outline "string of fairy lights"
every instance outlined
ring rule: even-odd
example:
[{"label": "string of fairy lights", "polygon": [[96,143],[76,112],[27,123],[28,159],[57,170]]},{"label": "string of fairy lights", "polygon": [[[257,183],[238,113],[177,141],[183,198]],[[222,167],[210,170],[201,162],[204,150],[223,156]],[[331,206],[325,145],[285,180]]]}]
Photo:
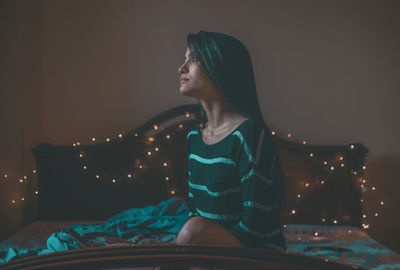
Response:
[{"label": "string of fairy lights", "polygon": [[[91,171],[89,165],[85,159],[86,155],[85,151],[79,151],[78,157],[81,161],[82,173],[86,173],[89,177],[98,181],[111,181],[111,183],[116,183],[127,180],[128,181],[134,180],[136,175],[136,170],[142,170],[146,169],[146,162],[162,150],[159,146],[153,146],[156,142],[154,137],[143,135],[144,141],[148,148],[146,157],[136,161],[131,172],[127,172],[124,178],[112,177],[109,179],[102,173],[98,171]],[[329,171],[328,175],[321,179],[317,179],[313,181],[309,180],[303,181],[296,195],[296,204],[294,208],[289,210],[289,215],[296,215],[297,213],[296,209],[300,201],[313,186],[324,185],[329,181],[329,174],[335,170],[345,167],[345,161],[343,156],[339,155],[336,161],[330,162],[326,160],[321,161],[321,166]],[[361,177],[357,178],[362,194],[370,190],[373,192],[376,191],[376,187],[372,186],[368,189],[366,179],[362,176],[367,167],[363,164],[361,173],[355,170],[349,169],[349,173],[353,175],[360,175]],[[163,175],[164,179],[167,183],[168,192],[169,196],[173,196],[178,190],[170,183],[171,177],[168,175]],[[15,180],[21,184],[28,183],[29,179],[34,177],[37,173],[37,169],[32,169],[32,173],[30,177],[26,175]],[[324,217],[320,220],[328,225],[330,221],[333,224],[340,224],[341,218],[338,217],[330,220]],[[363,222],[361,227],[364,229],[369,229],[370,225],[368,221],[366,213],[362,213]],[[371,216],[377,217],[385,202],[379,199],[377,208],[380,210],[373,210],[373,215]],[[10,201],[10,205],[15,205],[19,202],[24,202],[26,197],[22,194],[19,198],[15,198]],[[4,173],[1,176],[4,181],[11,182],[9,175],[10,174]],[[166,160],[161,162],[160,166],[163,168],[170,166]],[[317,159],[317,155],[311,152],[309,153],[307,158]],[[164,140],[168,140],[172,139],[173,134],[165,134]],[[81,144],[79,141],[72,144],[75,147],[79,147]],[[39,190],[36,189],[33,191],[36,196],[39,196]],[[354,150],[356,146],[352,145],[348,145],[350,150]],[[188,118],[192,115],[187,111],[184,116]],[[154,125],[153,127],[154,131],[159,129],[159,125]],[[177,129],[183,129],[183,124],[178,124]],[[123,135],[119,133],[116,139],[122,139]],[[135,132],[133,135],[137,138],[141,135]],[[292,139],[292,134],[288,133],[287,137]],[[91,142],[96,142],[96,138],[92,137]],[[111,138],[106,138],[105,142],[110,142]],[[365,202],[365,198],[361,198],[361,203]],[[302,144],[307,144],[307,142],[303,139]],[[270,133],[275,136],[275,130]],[[315,236],[318,236],[318,232],[315,232]]]}]

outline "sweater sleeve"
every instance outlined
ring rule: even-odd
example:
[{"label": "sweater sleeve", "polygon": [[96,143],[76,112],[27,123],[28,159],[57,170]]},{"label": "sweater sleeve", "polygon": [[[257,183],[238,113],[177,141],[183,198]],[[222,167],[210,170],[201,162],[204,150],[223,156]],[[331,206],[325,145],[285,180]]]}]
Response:
[{"label": "sweater sleeve", "polygon": [[[188,199],[189,215],[188,213],[189,218],[193,216],[197,216],[199,215],[196,210],[194,196],[191,190],[190,186],[189,185],[188,195]],[[190,153],[190,141],[189,143],[190,131],[187,136],[186,143],[187,152],[187,156],[189,157]],[[188,179],[190,179],[191,169],[190,163],[190,159],[188,158]]]},{"label": "sweater sleeve", "polygon": [[242,195],[243,209],[241,218],[234,226],[230,228],[230,232],[245,245],[250,243],[261,242],[274,242],[274,236],[278,236],[282,229],[281,225],[279,208],[273,193],[272,178],[272,173],[275,156],[272,151],[271,145],[267,137],[263,128],[252,127],[247,133],[237,133],[241,142],[238,147],[235,157],[237,167],[239,172],[242,189]]}]

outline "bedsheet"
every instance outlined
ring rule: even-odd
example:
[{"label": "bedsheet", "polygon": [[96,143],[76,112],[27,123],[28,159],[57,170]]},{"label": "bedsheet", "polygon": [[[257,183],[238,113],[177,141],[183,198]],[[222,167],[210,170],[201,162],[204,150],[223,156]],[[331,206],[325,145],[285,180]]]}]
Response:
[{"label": "bedsheet", "polygon": [[[0,264],[19,258],[27,256],[33,256],[66,250],[125,243],[135,244],[176,243],[176,236],[182,226],[188,219],[188,204],[182,199],[175,196],[167,200],[162,201],[157,205],[152,205],[142,208],[133,208],[121,212],[104,221],[83,222],[72,224],[71,222],[53,224],[50,228],[64,228],[53,231],[47,239],[41,239],[37,236],[32,238],[27,242],[21,241],[24,237],[23,232],[5,241],[0,243]],[[341,263],[360,266],[370,269],[400,269],[400,255],[374,240],[366,233],[359,228],[350,226],[287,224],[284,233],[287,243],[287,252],[291,253],[317,257]],[[41,222],[40,226],[47,225],[51,223]]]}]

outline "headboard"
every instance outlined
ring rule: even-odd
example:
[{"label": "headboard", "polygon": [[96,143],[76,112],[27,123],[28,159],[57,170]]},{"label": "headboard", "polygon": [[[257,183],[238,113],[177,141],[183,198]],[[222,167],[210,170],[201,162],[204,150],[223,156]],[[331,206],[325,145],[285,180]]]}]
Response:
[{"label": "headboard", "polygon": [[[54,146],[43,142],[32,149],[36,162],[39,195],[38,200],[38,220],[104,220],[114,214],[126,209],[144,207],[150,204],[155,204],[172,196],[176,196],[188,200],[186,135],[196,125],[200,123],[200,104],[189,104],[176,107],[161,113],[126,134],[120,134],[115,138],[99,143],[87,143],[77,142],[69,146]],[[361,226],[361,196],[360,183],[363,171],[362,167],[368,150],[362,144],[356,143],[340,146],[326,146],[310,145],[292,141],[273,133],[277,144],[285,180],[286,199],[289,210],[284,213],[285,223],[306,224],[332,224]]]}]

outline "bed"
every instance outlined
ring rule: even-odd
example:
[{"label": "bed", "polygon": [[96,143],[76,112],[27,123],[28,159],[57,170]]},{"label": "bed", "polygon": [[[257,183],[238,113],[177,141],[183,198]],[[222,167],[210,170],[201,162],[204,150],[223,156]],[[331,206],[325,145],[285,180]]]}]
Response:
[{"label": "bed", "polygon": [[277,145],[285,179],[286,200],[289,210],[284,215],[285,236],[287,243],[287,252],[246,247],[232,247],[209,245],[176,245],[176,234],[188,218],[187,151],[185,142],[187,133],[200,122],[200,104],[187,104],[162,112],[131,131],[103,141],[76,142],[71,145],[56,146],[42,142],[32,149],[36,164],[37,186],[31,185],[32,195],[28,199],[37,202],[37,213],[31,223],[0,243],[0,269],[186,269],[190,266],[198,266],[225,269],[400,269],[400,255],[371,238],[367,232],[368,225],[363,217],[362,209],[363,195],[363,165],[368,149],[360,143],[351,143],[337,146],[313,145],[273,133]]}]

